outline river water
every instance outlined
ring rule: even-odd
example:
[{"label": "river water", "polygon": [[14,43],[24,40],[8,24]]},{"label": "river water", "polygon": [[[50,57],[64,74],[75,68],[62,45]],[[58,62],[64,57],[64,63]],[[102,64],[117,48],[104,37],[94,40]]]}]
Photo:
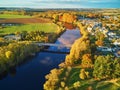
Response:
[{"label": "river water", "polygon": [[[45,75],[49,73],[51,69],[56,68],[58,68],[58,65],[62,62],[64,61],[66,54],[58,53],[42,52],[40,52],[36,54],[36,56],[30,59],[25,63],[24,63],[16,68],[16,70],[15,75],[10,74],[10,73],[4,78],[0,80],[0,90],[43,90],[43,85],[45,81]],[[55,43],[58,44],[73,44],[76,39],[80,37],[80,33],[79,30],[75,29],[76,30],[66,30],[66,32],[65,32],[59,37]],[[70,48],[60,47],[55,47],[51,46],[50,48],[49,46],[49,50],[53,51],[57,51],[62,52],[60,51],[69,52]]]}]

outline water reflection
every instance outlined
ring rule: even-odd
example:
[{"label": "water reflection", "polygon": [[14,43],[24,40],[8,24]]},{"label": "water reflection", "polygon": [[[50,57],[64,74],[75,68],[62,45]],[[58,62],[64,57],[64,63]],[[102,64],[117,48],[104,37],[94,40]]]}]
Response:
[{"label": "water reflection", "polygon": [[6,71],[1,74],[0,75],[0,80],[1,80],[8,76],[8,74],[12,77],[14,77],[15,76],[17,71],[15,67],[13,67],[9,69],[8,72]]},{"label": "water reflection", "polygon": [[[74,29],[76,30],[67,30],[63,35],[59,37],[57,41],[56,40],[55,44],[68,45],[72,45],[76,39],[80,37],[80,33],[78,29]],[[59,47],[61,46],[56,47],[58,46],[54,47],[56,46],[52,46],[47,50],[54,51],[58,51],[65,52],[69,52],[70,50],[70,48],[66,47],[61,47],[63,46]]]},{"label": "water reflection", "polygon": [[14,77],[15,76],[17,71],[16,68],[10,68],[9,73],[11,77]]},{"label": "water reflection", "polygon": [[[54,63],[51,61],[51,57],[47,57],[49,56],[45,57],[45,59],[40,60],[40,63],[44,65],[52,65]],[[49,63],[48,64],[48,62],[49,62]]]},{"label": "water reflection", "polygon": [[7,78],[8,73],[9,72],[5,72],[1,74],[0,75],[0,80],[3,80],[6,76]]},{"label": "water reflection", "polygon": [[80,33],[78,29],[74,29],[76,30],[68,30],[59,38],[58,39],[56,42],[58,44],[67,44],[65,45],[69,44],[73,44],[76,39],[80,37]]}]

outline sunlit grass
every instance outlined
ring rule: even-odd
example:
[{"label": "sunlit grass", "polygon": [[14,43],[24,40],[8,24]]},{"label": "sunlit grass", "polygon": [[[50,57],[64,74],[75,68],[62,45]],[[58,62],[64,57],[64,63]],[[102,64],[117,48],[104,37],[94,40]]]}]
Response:
[{"label": "sunlit grass", "polygon": [[[79,75],[80,73],[80,68],[75,68],[77,67],[73,68],[72,69],[70,72],[68,77],[67,78],[65,82],[66,82],[66,86],[68,86],[69,90],[74,90],[73,85],[75,82],[80,81],[80,88],[79,86],[78,90],[86,90],[90,87],[94,90],[120,90],[120,86],[113,83],[108,80],[109,81],[103,80],[99,81],[94,79],[93,77],[89,78],[84,80],[80,79]],[[65,77],[65,73],[67,72],[66,68],[64,71],[60,76],[60,78],[64,78]],[[85,69],[90,72],[90,75],[92,73],[91,69]],[[118,80],[117,83],[120,84],[120,80]]]},{"label": "sunlit grass", "polygon": [[47,32],[56,32],[58,28],[57,25],[56,25],[52,23],[41,23],[37,24],[28,24],[22,25],[12,26],[8,26],[4,28],[1,28],[0,30],[0,34],[9,34],[17,32],[28,31],[28,32],[31,31],[38,31],[36,30]]}]

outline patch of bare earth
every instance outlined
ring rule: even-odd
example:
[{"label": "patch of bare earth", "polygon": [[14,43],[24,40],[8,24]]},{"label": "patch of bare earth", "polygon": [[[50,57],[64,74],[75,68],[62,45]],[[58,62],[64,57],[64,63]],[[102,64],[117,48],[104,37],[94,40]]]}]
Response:
[{"label": "patch of bare earth", "polygon": [[18,23],[22,24],[35,23],[49,23],[53,22],[49,19],[41,18],[17,18],[13,19],[0,19],[0,23]]}]

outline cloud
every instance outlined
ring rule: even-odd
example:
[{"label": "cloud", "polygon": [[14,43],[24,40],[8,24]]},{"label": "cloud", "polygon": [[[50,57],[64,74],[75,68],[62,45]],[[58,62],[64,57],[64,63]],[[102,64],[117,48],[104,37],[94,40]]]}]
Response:
[{"label": "cloud", "polygon": [[117,2],[117,0],[85,0],[92,3],[106,3]]},{"label": "cloud", "polygon": [[120,7],[120,1],[118,0],[0,0],[0,7],[1,7],[5,6],[4,7],[8,6],[17,7],[24,7],[39,8],[89,8],[93,7],[91,8],[97,8],[95,7],[102,8],[104,7],[109,8],[107,7],[111,8],[116,7]]}]

